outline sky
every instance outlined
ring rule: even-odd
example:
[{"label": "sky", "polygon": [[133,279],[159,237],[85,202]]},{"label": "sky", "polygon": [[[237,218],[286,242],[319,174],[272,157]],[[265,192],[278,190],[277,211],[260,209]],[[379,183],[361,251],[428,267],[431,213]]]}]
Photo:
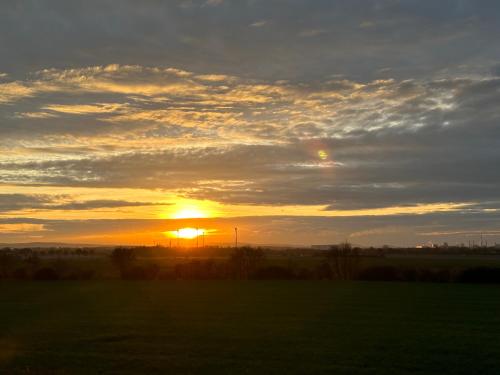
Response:
[{"label": "sky", "polygon": [[[484,0],[344,0],[181,0],[177,1],[89,0],[81,1],[9,0],[0,2],[0,243],[50,241],[103,244],[170,244],[180,228],[202,228],[206,244],[225,244],[233,242],[235,226],[242,243],[312,245],[346,241],[365,246],[479,242],[480,234],[491,244],[500,241],[500,2]],[[188,246],[194,240],[180,239]]]}]

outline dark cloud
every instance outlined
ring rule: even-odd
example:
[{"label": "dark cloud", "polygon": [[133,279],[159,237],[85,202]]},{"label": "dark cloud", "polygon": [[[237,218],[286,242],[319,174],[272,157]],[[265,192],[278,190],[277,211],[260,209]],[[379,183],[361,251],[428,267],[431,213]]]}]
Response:
[{"label": "dark cloud", "polygon": [[[385,0],[361,1],[318,1],[296,0],[285,3],[278,1],[225,1],[209,7],[206,1],[120,1],[104,0],[79,2],[26,0],[2,3],[0,10],[0,32],[2,36],[0,72],[29,72],[49,67],[79,67],[117,62],[129,64],[178,66],[191,71],[228,73],[252,77],[288,79],[311,77],[319,78],[331,74],[343,74],[351,78],[370,79],[386,69],[402,78],[459,68],[464,65],[476,66],[479,62],[498,58],[500,52],[495,36],[499,31],[499,4],[495,1],[452,0],[444,1]],[[263,20],[267,20],[266,27],[251,27]]]},{"label": "dark cloud", "polygon": [[38,195],[16,194],[0,194],[0,213],[24,210],[28,209],[33,210],[86,210],[106,208],[131,207],[161,205],[169,205],[169,203],[151,202],[135,202],[120,200],[99,200],[77,201],[72,201],[70,196],[66,195],[50,195],[44,194]]},{"label": "dark cloud", "polygon": [[49,196],[43,195],[36,195],[14,194],[0,194],[0,213],[4,212],[15,211],[30,208],[42,207],[42,206],[51,202],[53,198]]},{"label": "dark cloud", "polygon": [[[475,203],[500,200],[498,189],[500,178],[497,167],[500,147],[499,112],[497,104],[500,99],[500,80],[491,77],[479,79],[444,79],[427,81],[375,82],[365,85],[349,81],[325,82],[320,88],[285,86],[268,86],[269,90],[278,88],[297,95],[295,106],[286,101],[267,109],[273,117],[272,108],[283,112],[297,110],[297,115],[287,114],[287,123],[274,119],[261,123],[260,115],[249,116],[238,126],[247,137],[257,133],[268,144],[245,145],[245,138],[236,138],[239,144],[231,144],[231,137],[223,138],[228,126],[221,126],[222,133],[206,137],[209,142],[225,142],[217,146],[177,147],[132,150],[128,152],[117,145],[111,153],[85,157],[85,152],[80,156],[28,162],[4,162],[0,164],[6,182],[14,183],[104,187],[131,187],[179,189],[188,197],[210,199],[227,203],[268,204],[272,205],[297,204],[324,204],[333,209],[355,209],[435,203]],[[147,130],[149,139],[179,137],[188,134],[196,135],[198,129],[158,124]],[[307,113],[314,105],[323,108],[318,114]],[[215,129],[205,124],[207,134]],[[319,151],[325,152],[326,160],[321,159]],[[302,122],[306,114],[312,123]],[[270,97],[271,103],[281,100]]]}]

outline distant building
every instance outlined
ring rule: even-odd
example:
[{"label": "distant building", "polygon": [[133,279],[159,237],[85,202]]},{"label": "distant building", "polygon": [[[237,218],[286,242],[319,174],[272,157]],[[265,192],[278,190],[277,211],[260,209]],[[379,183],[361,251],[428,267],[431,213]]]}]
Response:
[{"label": "distant building", "polygon": [[327,245],[312,245],[311,248],[315,250],[329,250],[333,247],[335,247],[338,245],[334,244],[329,244]]}]

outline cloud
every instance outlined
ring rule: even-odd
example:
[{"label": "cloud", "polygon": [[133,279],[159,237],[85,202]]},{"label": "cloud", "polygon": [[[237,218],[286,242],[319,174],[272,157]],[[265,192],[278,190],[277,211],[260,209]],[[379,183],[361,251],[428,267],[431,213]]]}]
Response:
[{"label": "cloud", "polygon": [[35,233],[42,232],[46,230],[43,224],[11,223],[9,224],[0,224],[0,233],[4,235],[15,234]]},{"label": "cloud", "polygon": [[34,94],[35,90],[19,82],[9,82],[5,83],[0,83],[0,104],[8,104],[16,101],[20,99],[32,96]]},{"label": "cloud", "polygon": [[268,23],[268,21],[264,20],[259,20],[261,21],[257,21],[250,24],[250,27],[260,28],[266,26]]},{"label": "cloud", "polygon": [[[498,107],[500,80],[492,76],[423,80],[377,80],[365,83],[335,78],[313,83],[270,82],[217,74],[200,74],[171,68],[111,65],[68,70],[50,69],[37,73],[34,80],[18,81],[19,85],[30,88],[30,98],[16,105],[9,104],[6,109],[14,114],[0,126],[0,133],[4,133],[4,150],[17,145],[19,151],[0,161],[3,183],[106,187],[131,187],[172,189],[189,198],[208,199],[229,204],[308,205],[324,205],[331,210],[373,209],[395,206],[452,203],[477,204],[482,201],[499,201],[497,187],[500,181],[496,166],[499,134],[496,124],[500,118]],[[64,101],[69,93],[78,103]],[[20,119],[18,113],[31,113]]]},{"label": "cloud", "polygon": [[171,204],[160,202],[139,202],[120,200],[105,199],[81,201],[74,200],[70,195],[55,195],[41,194],[37,195],[17,194],[0,194],[0,213],[4,213],[27,210],[88,210],[109,208],[130,207],[155,206],[165,206]]},{"label": "cloud", "polygon": [[[211,72],[264,79],[310,80],[341,73],[351,79],[364,81],[381,78],[377,71],[390,66],[399,79],[422,77],[467,66],[474,71],[482,70],[485,63],[498,61],[500,49],[493,36],[499,33],[498,4],[494,2],[480,3],[470,0],[446,2],[406,2],[388,0],[361,2],[314,2],[298,0],[284,6],[280,1],[236,1],[231,2],[198,0],[138,3],[132,0],[123,0],[118,7],[115,1],[100,1],[92,0],[67,8],[62,0],[42,1],[35,4],[27,3],[14,8],[6,3],[0,5],[1,14],[0,35],[6,36],[0,48],[0,70],[13,77],[49,67],[64,67],[101,66],[117,61],[132,65],[177,66],[189,71]],[[273,32],[265,36],[246,26],[267,19],[273,19]],[[320,37],[297,38],[297,34],[318,34],[313,30],[329,30]],[[187,37],[196,42],[196,48],[181,41]],[[374,25],[364,28],[359,25]]]},{"label": "cloud", "polygon": [[224,0],[206,0],[205,3],[206,5],[211,6],[219,6],[223,4],[224,2]]},{"label": "cloud", "polygon": [[[94,114],[103,114],[121,112],[125,110],[126,104],[114,103],[94,103],[96,104],[77,105],[57,105],[59,104],[47,105],[41,109],[46,110],[53,112],[57,112],[67,114],[83,115]],[[46,116],[48,112],[40,112],[40,114],[43,114],[42,118]],[[57,116],[49,112],[50,116],[47,117],[52,117]],[[36,117],[32,113],[32,117]]]},{"label": "cloud", "polygon": [[305,38],[312,37],[313,37],[327,33],[328,31],[324,29],[307,29],[309,30],[304,30],[300,31],[298,35],[301,37],[307,37]]}]

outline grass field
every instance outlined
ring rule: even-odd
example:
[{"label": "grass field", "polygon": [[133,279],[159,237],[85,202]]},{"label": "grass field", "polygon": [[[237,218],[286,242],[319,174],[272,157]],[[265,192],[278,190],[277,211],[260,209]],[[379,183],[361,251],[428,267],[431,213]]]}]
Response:
[{"label": "grass field", "polygon": [[249,373],[270,374],[302,374],[323,373],[346,374],[500,374],[500,287],[452,284],[437,284],[302,282],[186,282],[143,282],[102,281],[98,282],[0,282],[0,374],[113,374],[194,373],[233,374]]}]

